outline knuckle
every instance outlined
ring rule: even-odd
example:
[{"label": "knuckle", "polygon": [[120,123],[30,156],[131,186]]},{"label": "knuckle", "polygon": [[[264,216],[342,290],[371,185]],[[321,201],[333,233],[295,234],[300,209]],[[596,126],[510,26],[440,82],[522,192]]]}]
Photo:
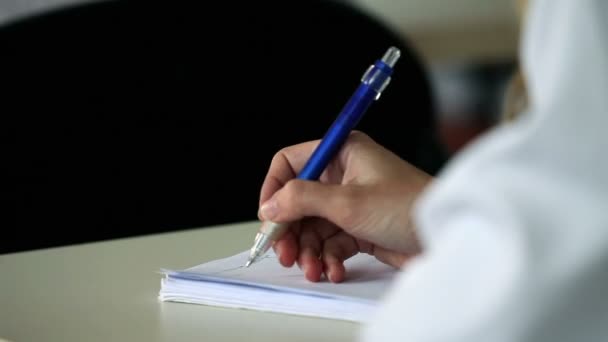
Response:
[{"label": "knuckle", "polygon": [[371,139],[368,134],[356,130],[350,133],[349,140],[353,143],[361,143],[369,141]]},{"label": "knuckle", "polygon": [[355,153],[359,153],[362,151],[366,150],[373,145],[373,140],[366,134],[362,132],[354,131],[349,137],[345,146],[346,154]]},{"label": "knuckle", "polygon": [[299,182],[295,180],[290,180],[292,181],[287,182],[283,188],[282,190],[283,200],[286,204],[290,206],[294,204],[298,200],[298,196],[301,196],[302,191],[300,182]]},{"label": "knuckle", "polygon": [[275,153],[271,161],[272,166],[273,165],[278,163],[282,161],[285,157],[285,152],[286,148],[284,148]]}]

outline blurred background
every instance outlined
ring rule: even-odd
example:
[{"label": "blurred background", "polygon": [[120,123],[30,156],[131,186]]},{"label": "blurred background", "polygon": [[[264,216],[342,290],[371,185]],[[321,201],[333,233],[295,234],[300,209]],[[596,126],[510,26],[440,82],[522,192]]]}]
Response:
[{"label": "blurred background", "polygon": [[[441,137],[450,153],[454,153],[479,133],[494,124],[499,115],[505,86],[514,69],[517,57],[519,29],[515,0],[453,0],[448,3],[440,0],[341,0],[374,17],[411,42],[428,67],[439,108]],[[0,24],[65,6],[96,2],[89,0],[0,0]]]},{"label": "blurred background", "polygon": [[[0,0],[0,62],[4,83],[0,93],[4,169],[8,171],[1,200],[10,211],[3,223],[9,237],[0,241],[0,253],[12,252],[256,219],[258,191],[273,153],[283,146],[321,137],[354,88],[365,68],[390,45],[396,44],[405,52],[391,86],[362,122],[360,128],[409,162],[435,175],[456,152],[499,121],[505,87],[516,66],[519,29],[513,0],[424,0],[260,1],[255,4],[194,4],[190,2],[42,0]],[[319,75],[333,75],[321,83]],[[268,130],[280,132],[268,137]]]},{"label": "blurred background", "polygon": [[410,0],[402,1],[380,0],[352,0],[353,4],[381,20],[405,37],[409,39],[422,56],[429,69],[438,106],[439,124],[441,138],[451,154],[455,153],[475,137],[496,123],[500,118],[501,110],[505,88],[517,64],[519,35],[520,31],[515,1],[509,0],[484,1],[480,0],[456,0],[447,2],[438,0]]}]

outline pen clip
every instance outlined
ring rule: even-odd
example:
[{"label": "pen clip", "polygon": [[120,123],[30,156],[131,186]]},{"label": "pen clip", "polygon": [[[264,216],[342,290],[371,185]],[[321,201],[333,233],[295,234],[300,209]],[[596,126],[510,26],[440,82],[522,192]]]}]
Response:
[{"label": "pen clip", "polygon": [[371,87],[377,94],[374,100],[378,100],[383,92],[391,81],[391,77],[387,75],[379,68],[374,65],[370,65],[362,77],[361,82]]}]

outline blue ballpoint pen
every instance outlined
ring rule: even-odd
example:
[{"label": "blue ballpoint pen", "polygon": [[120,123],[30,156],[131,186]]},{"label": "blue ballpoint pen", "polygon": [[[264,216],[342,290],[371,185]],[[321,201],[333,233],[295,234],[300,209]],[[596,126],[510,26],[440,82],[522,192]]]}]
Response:
[{"label": "blue ballpoint pen", "polygon": [[[373,101],[378,99],[390,81],[394,66],[400,56],[400,51],[394,47],[390,47],[382,58],[369,67],[361,79],[361,83],[344,107],[339,115],[327,132],[297,177],[298,179],[311,180],[317,180],[344,143],[350,133],[363,116]],[[278,240],[288,228],[289,223],[277,223],[270,221],[265,221],[256,236],[247,262],[245,266],[248,267],[267,251],[274,241]]]}]

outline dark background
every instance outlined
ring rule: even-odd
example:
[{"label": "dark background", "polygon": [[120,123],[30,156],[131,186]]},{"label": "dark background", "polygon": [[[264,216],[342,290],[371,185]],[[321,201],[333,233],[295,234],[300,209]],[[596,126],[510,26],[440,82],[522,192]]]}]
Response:
[{"label": "dark background", "polygon": [[117,1],[71,8],[30,18],[0,28],[1,103],[0,140],[2,147],[2,202],[8,213],[3,217],[0,253],[63,245],[256,219],[260,186],[274,152],[285,146],[321,137],[356,87],[365,69],[393,45],[402,49],[403,57],[397,65],[393,81],[380,100],[372,106],[358,127],[405,159],[434,175],[447,159],[436,136],[436,110],[425,67],[405,40],[377,22],[344,4],[320,0],[239,2],[238,7],[228,2],[153,2]]}]

